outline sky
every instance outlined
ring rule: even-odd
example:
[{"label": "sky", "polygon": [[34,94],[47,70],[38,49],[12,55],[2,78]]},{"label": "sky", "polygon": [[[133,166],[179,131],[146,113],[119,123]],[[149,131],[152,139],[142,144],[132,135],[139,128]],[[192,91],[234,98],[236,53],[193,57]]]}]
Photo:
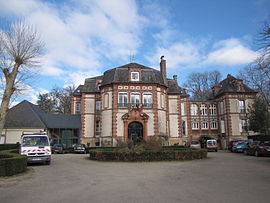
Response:
[{"label": "sky", "polygon": [[179,84],[183,85],[190,73],[219,70],[224,78],[229,74],[237,75],[238,71],[244,68],[259,55],[259,47],[256,43],[256,35],[261,29],[264,21],[270,20],[270,0],[145,0],[18,0],[0,0],[0,30],[6,25],[20,19],[35,27],[45,45],[45,49],[41,66],[33,84],[29,86],[22,96],[17,98],[16,103],[24,99],[36,103],[38,93],[48,93],[54,86],[63,87],[73,84],[78,85],[84,83],[85,78],[101,75],[106,70],[133,62],[154,68],[159,69],[160,56],[165,56],[167,63],[167,73],[168,79],[177,74]]}]

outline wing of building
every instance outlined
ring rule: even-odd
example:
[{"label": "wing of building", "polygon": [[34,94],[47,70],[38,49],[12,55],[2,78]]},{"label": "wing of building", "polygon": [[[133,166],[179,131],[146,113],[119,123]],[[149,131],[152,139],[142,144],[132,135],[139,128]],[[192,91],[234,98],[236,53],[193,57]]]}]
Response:
[{"label": "wing of building", "polygon": [[72,97],[71,110],[73,114],[77,114],[81,116],[81,139],[84,144],[90,143],[91,146],[115,146],[118,140],[139,142],[146,139],[150,136],[162,136],[164,144],[171,145],[175,144],[184,145],[193,140],[199,140],[203,138],[210,138],[217,139],[224,149],[230,140],[239,139],[245,140],[250,133],[247,129],[246,107],[252,103],[257,93],[245,85],[242,80],[237,79],[230,75],[224,80],[213,87],[213,96],[211,100],[203,101],[191,101],[186,91],[178,85],[177,76],[172,79],[168,79],[166,73],[166,61],[162,58],[160,64],[160,71],[134,62],[106,71],[103,75],[91,78],[86,78],[84,85],[80,85],[75,91]]}]

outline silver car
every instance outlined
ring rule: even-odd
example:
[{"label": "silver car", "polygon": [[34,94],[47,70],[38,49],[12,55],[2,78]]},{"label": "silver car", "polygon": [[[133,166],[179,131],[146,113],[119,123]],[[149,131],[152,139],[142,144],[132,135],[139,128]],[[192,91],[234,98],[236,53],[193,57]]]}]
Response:
[{"label": "silver car", "polygon": [[190,146],[190,148],[201,148],[201,145],[199,141],[191,141]]}]

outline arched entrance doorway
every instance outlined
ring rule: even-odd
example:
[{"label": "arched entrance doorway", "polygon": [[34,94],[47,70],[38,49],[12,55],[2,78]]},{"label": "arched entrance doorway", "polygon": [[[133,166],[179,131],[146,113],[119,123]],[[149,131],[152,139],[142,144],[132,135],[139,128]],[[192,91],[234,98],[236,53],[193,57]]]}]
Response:
[{"label": "arched entrance doorway", "polygon": [[133,141],[135,143],[133,144],[140,143],[143,141],[143,125],[139,122],[131,122],[128,126],[128,139]]}]

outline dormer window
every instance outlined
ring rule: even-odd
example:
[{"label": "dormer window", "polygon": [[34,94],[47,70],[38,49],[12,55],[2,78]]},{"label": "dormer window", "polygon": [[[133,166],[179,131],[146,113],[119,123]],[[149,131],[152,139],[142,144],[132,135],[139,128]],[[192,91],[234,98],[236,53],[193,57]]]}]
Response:
[{"label": "dormer window", "polygon": [[131,81],[139,81],[139,72],[131,72]]}]

